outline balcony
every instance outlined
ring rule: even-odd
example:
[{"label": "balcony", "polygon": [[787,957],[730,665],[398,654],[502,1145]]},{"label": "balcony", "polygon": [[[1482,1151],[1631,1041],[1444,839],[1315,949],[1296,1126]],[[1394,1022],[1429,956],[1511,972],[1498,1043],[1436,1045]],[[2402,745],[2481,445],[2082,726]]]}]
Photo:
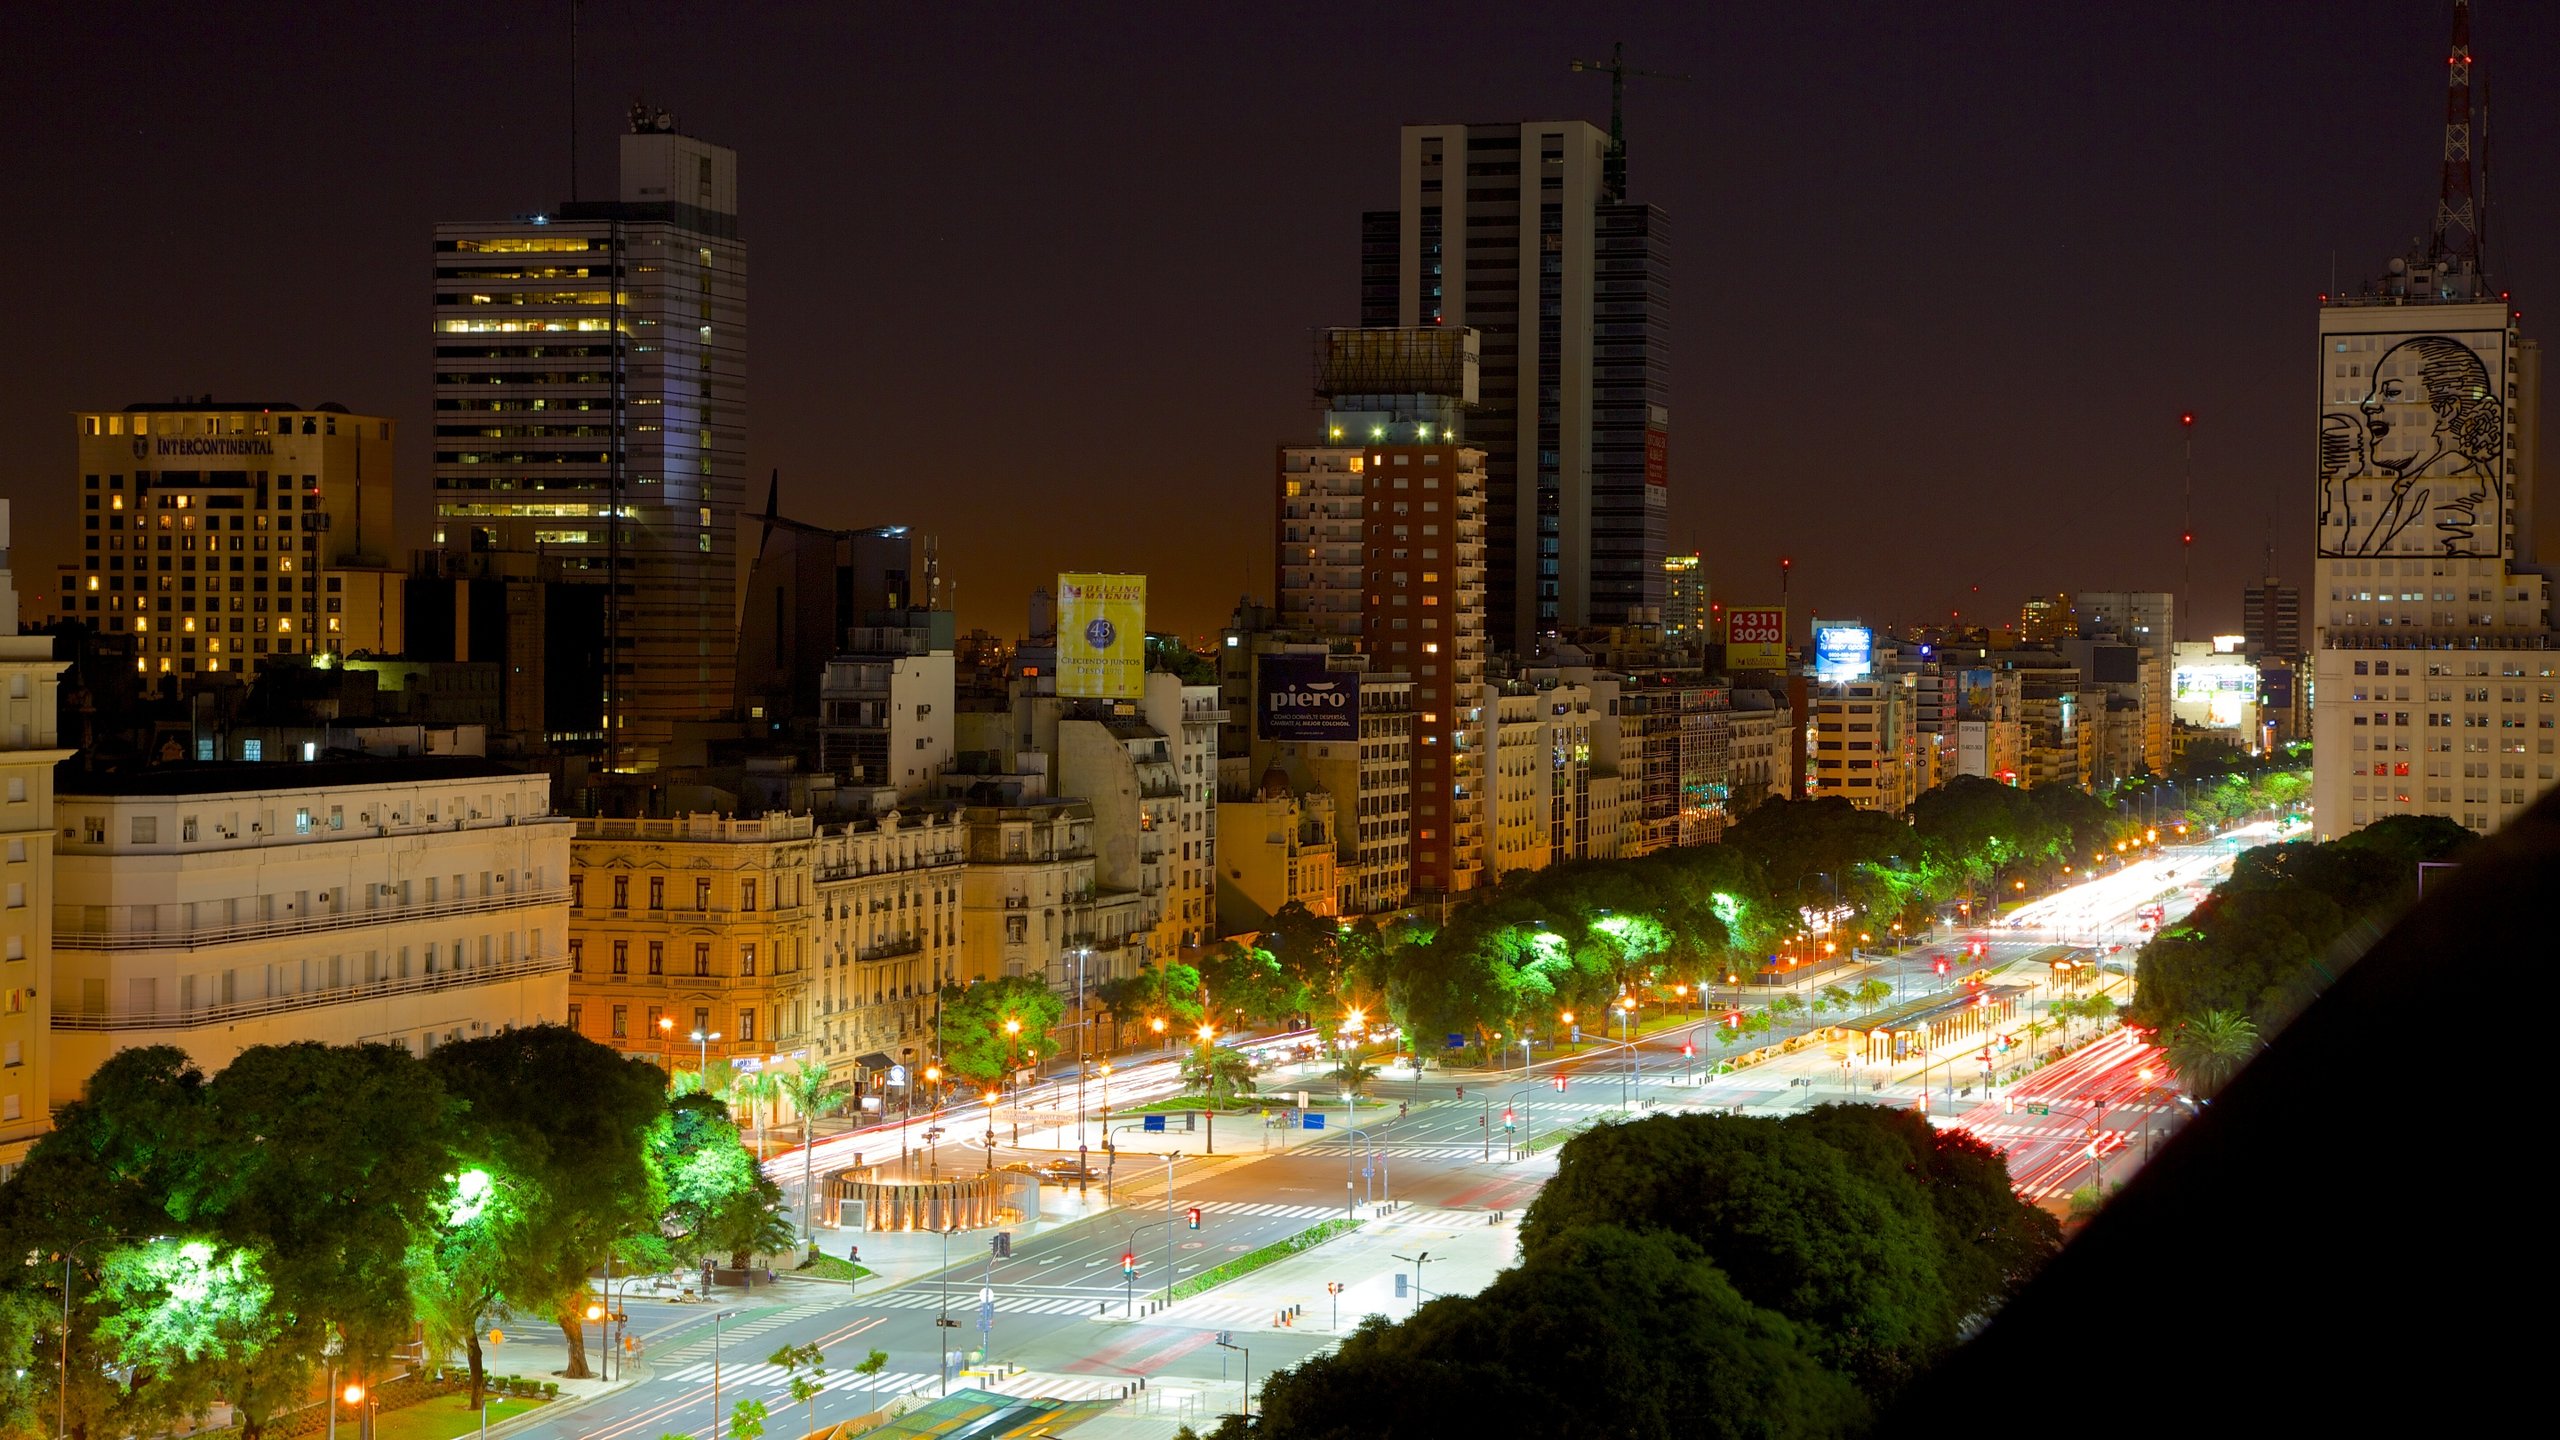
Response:
[{"label": "balcony", "polygon": [[461,988],[567,971],[569,960],[565,953],[556,956],[520,958],[513,962],[441,971],[435,974],[341,986],[329,989],[183,1010],[121,1011],[112,1010],[57,1013],[52,1020],[53,1029],[77,1031],[151,1031],[192,1029],[267,1016],[402,995]]},{"label": "balcony", "polygon": [[145,931],[90,931],[58,927],[53,942],[57,949],[93,951],[193,950],[285,935],[316,934],[518,909],[567,901],[566,888],[393,908],[309,913],[291,918],[167,932]]}]

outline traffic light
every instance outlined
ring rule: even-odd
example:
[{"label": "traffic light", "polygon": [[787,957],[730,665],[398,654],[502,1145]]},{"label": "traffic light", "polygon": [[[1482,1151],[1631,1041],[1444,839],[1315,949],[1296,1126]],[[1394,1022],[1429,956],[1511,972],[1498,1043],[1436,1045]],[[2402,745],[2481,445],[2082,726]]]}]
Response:
[{"label": "traffic light", "polygon": [[1503,1118],[1506,1130],[1516,1129],[1516,1116],[1514,1111],[1507,1107],[1503,1114]]},{"label": "traffic light", "polygon": [[1552,1087],[1559,1092],[1565,1091],[1567,1087],[1567,1079],[1562,1073],[1552,1077]]},{"label": "traffic light", "polygon": [[1935,959],[1935,972],[1942,976],[1948,973],[1949,966],[1945,957],[1941,956]]},{"label": "traffic light", "polygon": [[1188,1228],[1195,1231],[1201,1228],[1202,1211],[1198,1206],[1189,1207],[1187,1212]]},{"label": "traffic light", "polygon": [[1137,1272],[1137,1258],[1134,1251],[1125,1251],[1121,1258],[1124,1277],[1134,1277]]},{"label": "traffic light", "polygon": [[1695,1048],[1693,1042],[1684,1042],[1681,1049],[1685,1058],[1693,1058],[1695,1053]]}]

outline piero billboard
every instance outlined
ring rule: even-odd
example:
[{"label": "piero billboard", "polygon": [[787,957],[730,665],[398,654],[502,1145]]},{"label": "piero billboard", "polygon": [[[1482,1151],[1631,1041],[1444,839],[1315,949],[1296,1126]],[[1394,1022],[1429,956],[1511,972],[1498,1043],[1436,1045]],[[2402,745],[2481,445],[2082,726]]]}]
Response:
[{"label": "piero billboard", "polygon": [[1268,741],[1353,741],[1359,737],[1358,674],[1328,669],[1326,656],[1319,654],[1264,654],[1257,659],[1257,738]]}]

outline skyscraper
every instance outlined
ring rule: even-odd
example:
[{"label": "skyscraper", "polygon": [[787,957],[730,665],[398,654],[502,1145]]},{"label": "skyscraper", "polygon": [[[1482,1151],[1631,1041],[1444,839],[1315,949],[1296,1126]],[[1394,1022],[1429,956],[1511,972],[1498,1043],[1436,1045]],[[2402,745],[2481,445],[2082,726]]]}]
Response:
[{"label": "skyscraper", "polygon": [[1584,121],[1404,127],[1398,209],[1363,215],[1362,324],[1368,327],[1466,325],[1481,331],[1481,398],[1467,420],[1467,441],[1487,452],[1487,628],[1496,649],[1528,654],[1539,637],[1567,628],[1623,625],[1663,603],[1667,523],[1667,282],[1663,212],[1629,201],[1611,184],[1608,134]]},{"label": "skyscraper", "polygon": [[1664,644],[1694,654],[1714,638],[1710,633],[1710,589],[1701,554],[1694,552],[1684,555],[1668,555],[1662,561],[1665,589],[1661,619]]},{"label": "skyscraper", "polygon": [[556,212],[494,222],[439,224],[435,237],[436,543],[449,550],[542,552],[568,581],[610,584],[604,690],[609,757],[624,768],[649,766],[675,723],[727,705],[733,694],[737,580],[735,536],[744,487],[746,252],[739,235],[735,152],[680,133],[671,116],[636,106],[620,147],[619,197],[602,202],[573,198]]},{"label": "skyscraper", "polygon": [[2555,781],[2549,736],[2559,715],[2548,580],[2536,570],[2536,503],[2540,349],[2520,334],[2519,313],[2487,276],[2471,170],[2468,6],[2458,6],[2449,61],[2444,177],[2434,234],[2358,294],[2323,297],[2319,326],[2313,661],[2314,816],[2325,839],[2398,813],[2444,816],[2484,833],[2515,817]]},{"label": "skyscraper", "polygon": [[2299,590],[2271,574],[2244,590],[2243,634],[2246,647],[2252,656],[2288,660],[2298,659],[2302,655]]}]

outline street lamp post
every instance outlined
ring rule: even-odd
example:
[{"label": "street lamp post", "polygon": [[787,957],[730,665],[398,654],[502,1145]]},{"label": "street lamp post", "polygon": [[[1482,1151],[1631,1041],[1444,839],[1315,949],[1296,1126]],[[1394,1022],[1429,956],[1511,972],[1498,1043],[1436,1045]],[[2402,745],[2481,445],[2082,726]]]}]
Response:
[{"label": "street lamp post", "polygon": [[1428,1250],[1422,1250],[1410,1257],[1399,1254],[1391,1254],[1391,1258],[1411,1264],[1415,1267],[1414,1296],[1413,1309],[1417,1311],[1424,1297],[1421,1275],[1429,1257]]},{"label": "street lamp post", "polygon": [[990,1089],[984,1093],[985,1115],[985,1170],[992,1172],[995,1141],[994,1121],[999,1098],[997,1090]]},{"label": "street lamp post", "polygon": [[1639,1096],[1641,1088],[1640,1056],[1632,1036],[1632,1017],[1634,1000],[1623,996],[1616,1007],[1622,1030],[1622,1042],[1627,1048],[1627,1064],[1622,1070],[1622,1112],[1630,1108],[1630,1083]]},{"label": "street lamp post", "polygon": [[723,1032],[696,1030],[691,1032],[688,1037],[697,1043],[698,1049],[697,1073],[701,1076],[705,1094],[709,1093],[707,1070],[707,1044],[723,1039]]},{"label": "street lamp post", "polygon": [[1165,1303],[1171,1304],[1174,1273],[1174,1209],[1174,1163],[1178,1152],[1169,1150],[1166,1154],[1166,1213],[1165,1217],[1166,1239]]},{"label": "street lamp post", "polygon": [[720,1403],[722,1384],[721,1328],[726,1319],[734,1317],[735,1311],[724,1310],[715,1313],[713,1317],[714,1327],[714,1367],[712,1393],[712,1420],[711,1433],[716,1436],[719,1430]]}]

